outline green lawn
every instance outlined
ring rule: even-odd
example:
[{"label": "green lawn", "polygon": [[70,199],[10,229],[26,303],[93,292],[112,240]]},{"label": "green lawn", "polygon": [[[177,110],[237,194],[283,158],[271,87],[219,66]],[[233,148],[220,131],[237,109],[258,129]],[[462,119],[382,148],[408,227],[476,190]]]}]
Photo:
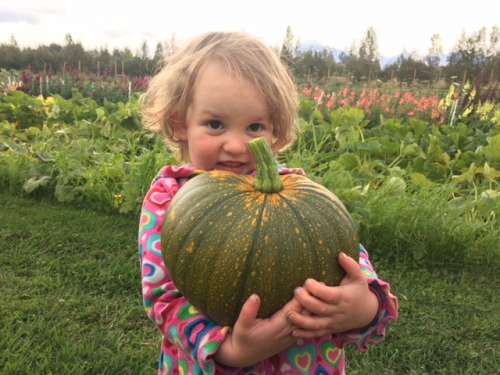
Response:
[{"label": "green lawn", "polygon": [[[155,328],[143,312],[140,291],[139,267],[136,242],[137,218],[105,214],[1,194],[0,199],[0,296],[0,374],[154,374],[160,338]],[[498,274],[492,266],[469,267],[464,271],[418,269],[401,266],[391,270],[381,262],[376,268],[383,278],[391,282],[393,290],[400,298],[400,319],[391,326],[385,343],[363,354],[349,350],[348,374],[498,374],[500,366],[500,282]]]}]

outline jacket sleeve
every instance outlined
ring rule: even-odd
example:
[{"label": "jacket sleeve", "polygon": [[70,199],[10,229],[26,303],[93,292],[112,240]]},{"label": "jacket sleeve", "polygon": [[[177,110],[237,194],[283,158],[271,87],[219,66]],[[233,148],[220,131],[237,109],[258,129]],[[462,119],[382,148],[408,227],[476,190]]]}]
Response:
[{"label": "jacket sleeve", "polygon": [[379,279],[369,259],[368,252],[360,243],[359,248],[359,262],[362,273],[367,277],[370,290],[377,296],[379,303],[379,308],[376,316],[372,322],[366,327],[359,330],[354,330],[337,334],[333,336],[334,341],[337,346],[341,347],[349,345],[354,345],[358,350],[363,352],[368,349],[368,345],[381,343],[384,339],[388,324],[397,319],[399,303],[397,298],[391,293],[389,284],[383,280]]},{"label": "jacket sleeve", "polygon": [[143,299],[144,307],[150,319],[154,321],[166,340],[167,340],[194,360],[204,373],[214,373],[217,365],[211,356],[218,350],[227,333],[227,328],[218,326],[196,310],[179,291],[175,286],[164,263],[160,241],[161,230],[166,211],[172,198],[180,187],[179,179],[168,175],[168,169],[161,172],[152,184],[144,200],[140,218],[138,242],[139,246]]}]

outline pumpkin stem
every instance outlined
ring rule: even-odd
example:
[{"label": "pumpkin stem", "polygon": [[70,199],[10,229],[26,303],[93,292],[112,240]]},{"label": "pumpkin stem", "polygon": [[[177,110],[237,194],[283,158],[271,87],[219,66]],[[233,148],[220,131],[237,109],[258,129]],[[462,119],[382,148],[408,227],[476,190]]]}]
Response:
[{"label": "pumpkin stem", "polygon": [[265,193],[278,193],[284,188],[277,169],[278,165],[267,142],[262,138],[258,138],[249,142],[248,146],[253,157],[256,163],[256,176],[254,184],[255,190]]}]

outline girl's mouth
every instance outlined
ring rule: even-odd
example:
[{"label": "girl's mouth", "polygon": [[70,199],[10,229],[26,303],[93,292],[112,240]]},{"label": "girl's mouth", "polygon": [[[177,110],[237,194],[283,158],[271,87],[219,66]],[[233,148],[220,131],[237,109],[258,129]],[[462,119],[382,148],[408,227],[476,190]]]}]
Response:
[{"label": "girl's mouth", "polygon": [[232,172],[238,174],[242,174],[246,173],[246,169],[247,163],[240,162],[234,161],[224,161],[226,162],[221,162],[217,163],[215,169],[220,170],[222,170]]}]

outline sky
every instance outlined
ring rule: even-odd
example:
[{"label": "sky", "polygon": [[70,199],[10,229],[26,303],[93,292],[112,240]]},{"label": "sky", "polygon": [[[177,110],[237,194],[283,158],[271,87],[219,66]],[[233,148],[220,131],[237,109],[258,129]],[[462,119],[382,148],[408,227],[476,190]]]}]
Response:
[{"label": "sky", "polygon": [[431,45],[431,35],[440,34],[444,52],[449,52],[463,32],[470,34],[485,26],[489,30],[495,25],[500,27],[500,0],[420,0],[416,1],[392,0],[354,0],[330,1],[308,0],[299,1],[263,0],[212,0],[208,1],[180,0],[123,0],[119,1],[89,0],[0,0],[0,43],[8,43],[13,35],[21,47],[35,47],[39,45],[53,43],[64,44],[64,36],[69,33],[87,49],[106,47],[110,49],[128,47],[135,52],[145,40],[152,54],[157,43],[174,38],[180,44],[192,37],[207,31],[243,31],[253,34],[270,46],[281,46],[288,25],[301,43],[315,42],[341,50],[347,50],[353,43],[361,40],[369,27],[373,27],[377,36],[379,52],[382,56],[396,56],[404,51],[425,55]]}]

